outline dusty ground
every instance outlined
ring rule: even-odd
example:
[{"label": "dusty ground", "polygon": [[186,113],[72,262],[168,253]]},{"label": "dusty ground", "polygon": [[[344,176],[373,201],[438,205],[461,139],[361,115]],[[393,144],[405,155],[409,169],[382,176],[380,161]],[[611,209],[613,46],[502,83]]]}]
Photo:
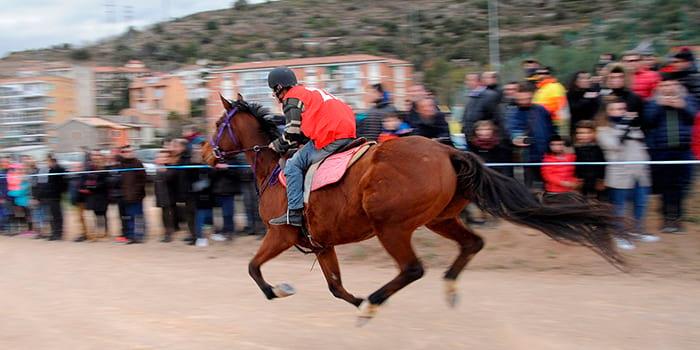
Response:
[{"label": "dusty ground", "polygon": [[[289,282],[297,287],[299,294],[284,300],[266,301],[247,275],[247,262],[259,242],[248,236],[229,243],[216,243],[206,248],[192,248],[179,241],[163,245],[154,238],[143,246],[123,246],[105,241],[93,243],[47,242],[18,237],[0,237],[0,349],[467,349],[697,349],[700,336],[700,225],[690,224],[687,236],[663,236],[660,243],[642,244],[628,255],[633,272],[626,274],[617,271],[588,250],[556,244],[539,234],[507,224],[477,231],[485,237],[488,246],[474,260],[459,282],[462,303],[453,311],[444,304],[440,275],[456,252],[451,243],[421,229],[413,241],[429,269],[427,276],[394,296],[366,328],[355,328],[355,309],[329,295],[318,266],[310,271],[313,259],[292,250],[263,268],[270,283]],[[393,264],[373,240],[340,248],[343,277],[349,290],[364,297],[394,276]],[[698,208],[695,202],[690,216],[695,217]],[[160,229],[153,227],[151,235],[156,236]]]}]

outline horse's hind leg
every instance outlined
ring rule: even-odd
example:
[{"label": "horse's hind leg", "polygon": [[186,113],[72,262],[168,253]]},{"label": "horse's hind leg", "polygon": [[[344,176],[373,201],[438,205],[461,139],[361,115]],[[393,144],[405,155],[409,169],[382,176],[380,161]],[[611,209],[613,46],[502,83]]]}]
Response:
[{"label": "horse's hind leg", "polygon": [[340,269],[335,249],[332,247],[324,250],[316,255],[328,284],[329,289],[334,296],[350,303],[357,307],[361,304],[363,300],[354,296],[347,291],[342,284]]},{"label": "horse's hind leg", "polygon": [[386,301],[389,297],[412,282],[421,278],[424,274],[424,270],[421,262],[416,256],[411,244],[411,238],[413,230],[392,230],[379,232],[377,236],[382,245],[397,263],[400,270],[400,272],[395,278],[373,293],[364,301],[360,307],[360,325],[364,324],[375,315],[379,305]]},{"label": "horse's hind leg", "polygon": [[482,238],[466,227],[460,219],[456,217],[454,218],[436,220],[427,224],[426,227],[442,236],[455,241],[459,244],[460,248],[459,254],[448,270],[446,272],[444,276],[446,287],[446,296],[448,304],[453,307],[455,306],[457,301],[456,286],[456,279],[472,258],[482,249],[484,244]]},{"label": "horse's hind leg", "polygon": [[268,284],[263,277],[260,268],[264,263],[274,258],[295,244],[296,240],[296,236],[293,231],[281,230],[275,230],[273,231],[268,231],[263,240],[256,254],[251,260],[249,264],[249,274],[253,279],[268,299],[284,297],[294,294],[293,288],[285,283],[274,287]]}]

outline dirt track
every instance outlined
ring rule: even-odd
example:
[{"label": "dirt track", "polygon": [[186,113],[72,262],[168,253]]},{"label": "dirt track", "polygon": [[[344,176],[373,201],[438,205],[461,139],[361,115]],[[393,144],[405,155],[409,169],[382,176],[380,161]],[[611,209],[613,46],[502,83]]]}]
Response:
[{"label": "dirt track", "polygon": [[[696,349],[700,336],[700,243],[698,226],[684,236],[664,236],[661,243],[643,245],[629,256],[634,270],[630,275],[617,272],[598,257],[584,249],[557,244],[535,233],[506,224],[478,231],[487,239],[487,248],[479,254],[460,280],[461,303],[456,310],[449,310],[444,301],[440,274],[456,251],[450,243],[424,231],[417,232],[414,242],[430,272],[421,280],[394,296],[366,328],[355,328],[355,309],[329,295],[319,268],[309,271],[313,260],[292,250],[263,268],[270,283],[291,282],[300,293],[285,300],[266,301],[247,275],[247,262],[259,242],[250,237],[198,249],[175,242],[166,245],[153,240],[141,246],[120,246],[109,242],[81,243],[37,241],[19,237],[0,237],[0,349],[466,349]],[[390,279],[396,273],[375,240],[340,249],[344,281],[349,290],[363,297]]]}]

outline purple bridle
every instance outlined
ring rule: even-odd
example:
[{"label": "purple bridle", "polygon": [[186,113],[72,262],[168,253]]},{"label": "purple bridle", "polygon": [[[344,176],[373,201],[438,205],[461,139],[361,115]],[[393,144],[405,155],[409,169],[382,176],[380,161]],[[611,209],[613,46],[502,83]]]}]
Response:
[{"label": "purple bridle", "polygon": [[[269,147],[266,145],[256,145],[250,148],[240,149],[241,145],[233,130],[233,126],[231,124],[232,119],[238,111],[238,106],[236,106],[226,113],[225,118],[217,130],[215,139],[212,135],[210,143],[214,157],[218,160],[223,162],[232,156],[250,151],[255,152],[255,158],[251,167],[255,177],[259,152]],[[280,169],[278,164],[275,168],[270,176],[263,183],[262,191],[258,190],[257,185],[257,180],[255,183],[258,194],[264,191],[267,187],[276,183],[276,179]],[[218,146],[226,129],[231,141],[234,145],[234,150],[228,151],[224,151]]]}]

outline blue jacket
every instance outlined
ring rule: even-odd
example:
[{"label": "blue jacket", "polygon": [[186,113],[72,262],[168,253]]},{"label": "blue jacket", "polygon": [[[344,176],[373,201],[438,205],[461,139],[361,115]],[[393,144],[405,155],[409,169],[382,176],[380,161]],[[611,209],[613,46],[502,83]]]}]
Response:
[{"label": "blue jacket", "polygon": [[551,137],[555,132],[549,112],[542,106],[534,103],[532,106],[526,109],[520,108],[512,109],[507,119],[511,140],[523,135],[533,139],[531,145],[527,148],[528,154],[525,160],[532,162],[541,162],[548,149],[548,144]]},{"label": "blue jacket", "polygon": [[653,101],[648,104],[643,115],[646,132],[646,142],[650,150],[689,150],[692,137],[692,131],[697,110],[694,100],[691,96],[685,97],[686,105],[684,109],[677,109],[666,106],[662,106]]}]

